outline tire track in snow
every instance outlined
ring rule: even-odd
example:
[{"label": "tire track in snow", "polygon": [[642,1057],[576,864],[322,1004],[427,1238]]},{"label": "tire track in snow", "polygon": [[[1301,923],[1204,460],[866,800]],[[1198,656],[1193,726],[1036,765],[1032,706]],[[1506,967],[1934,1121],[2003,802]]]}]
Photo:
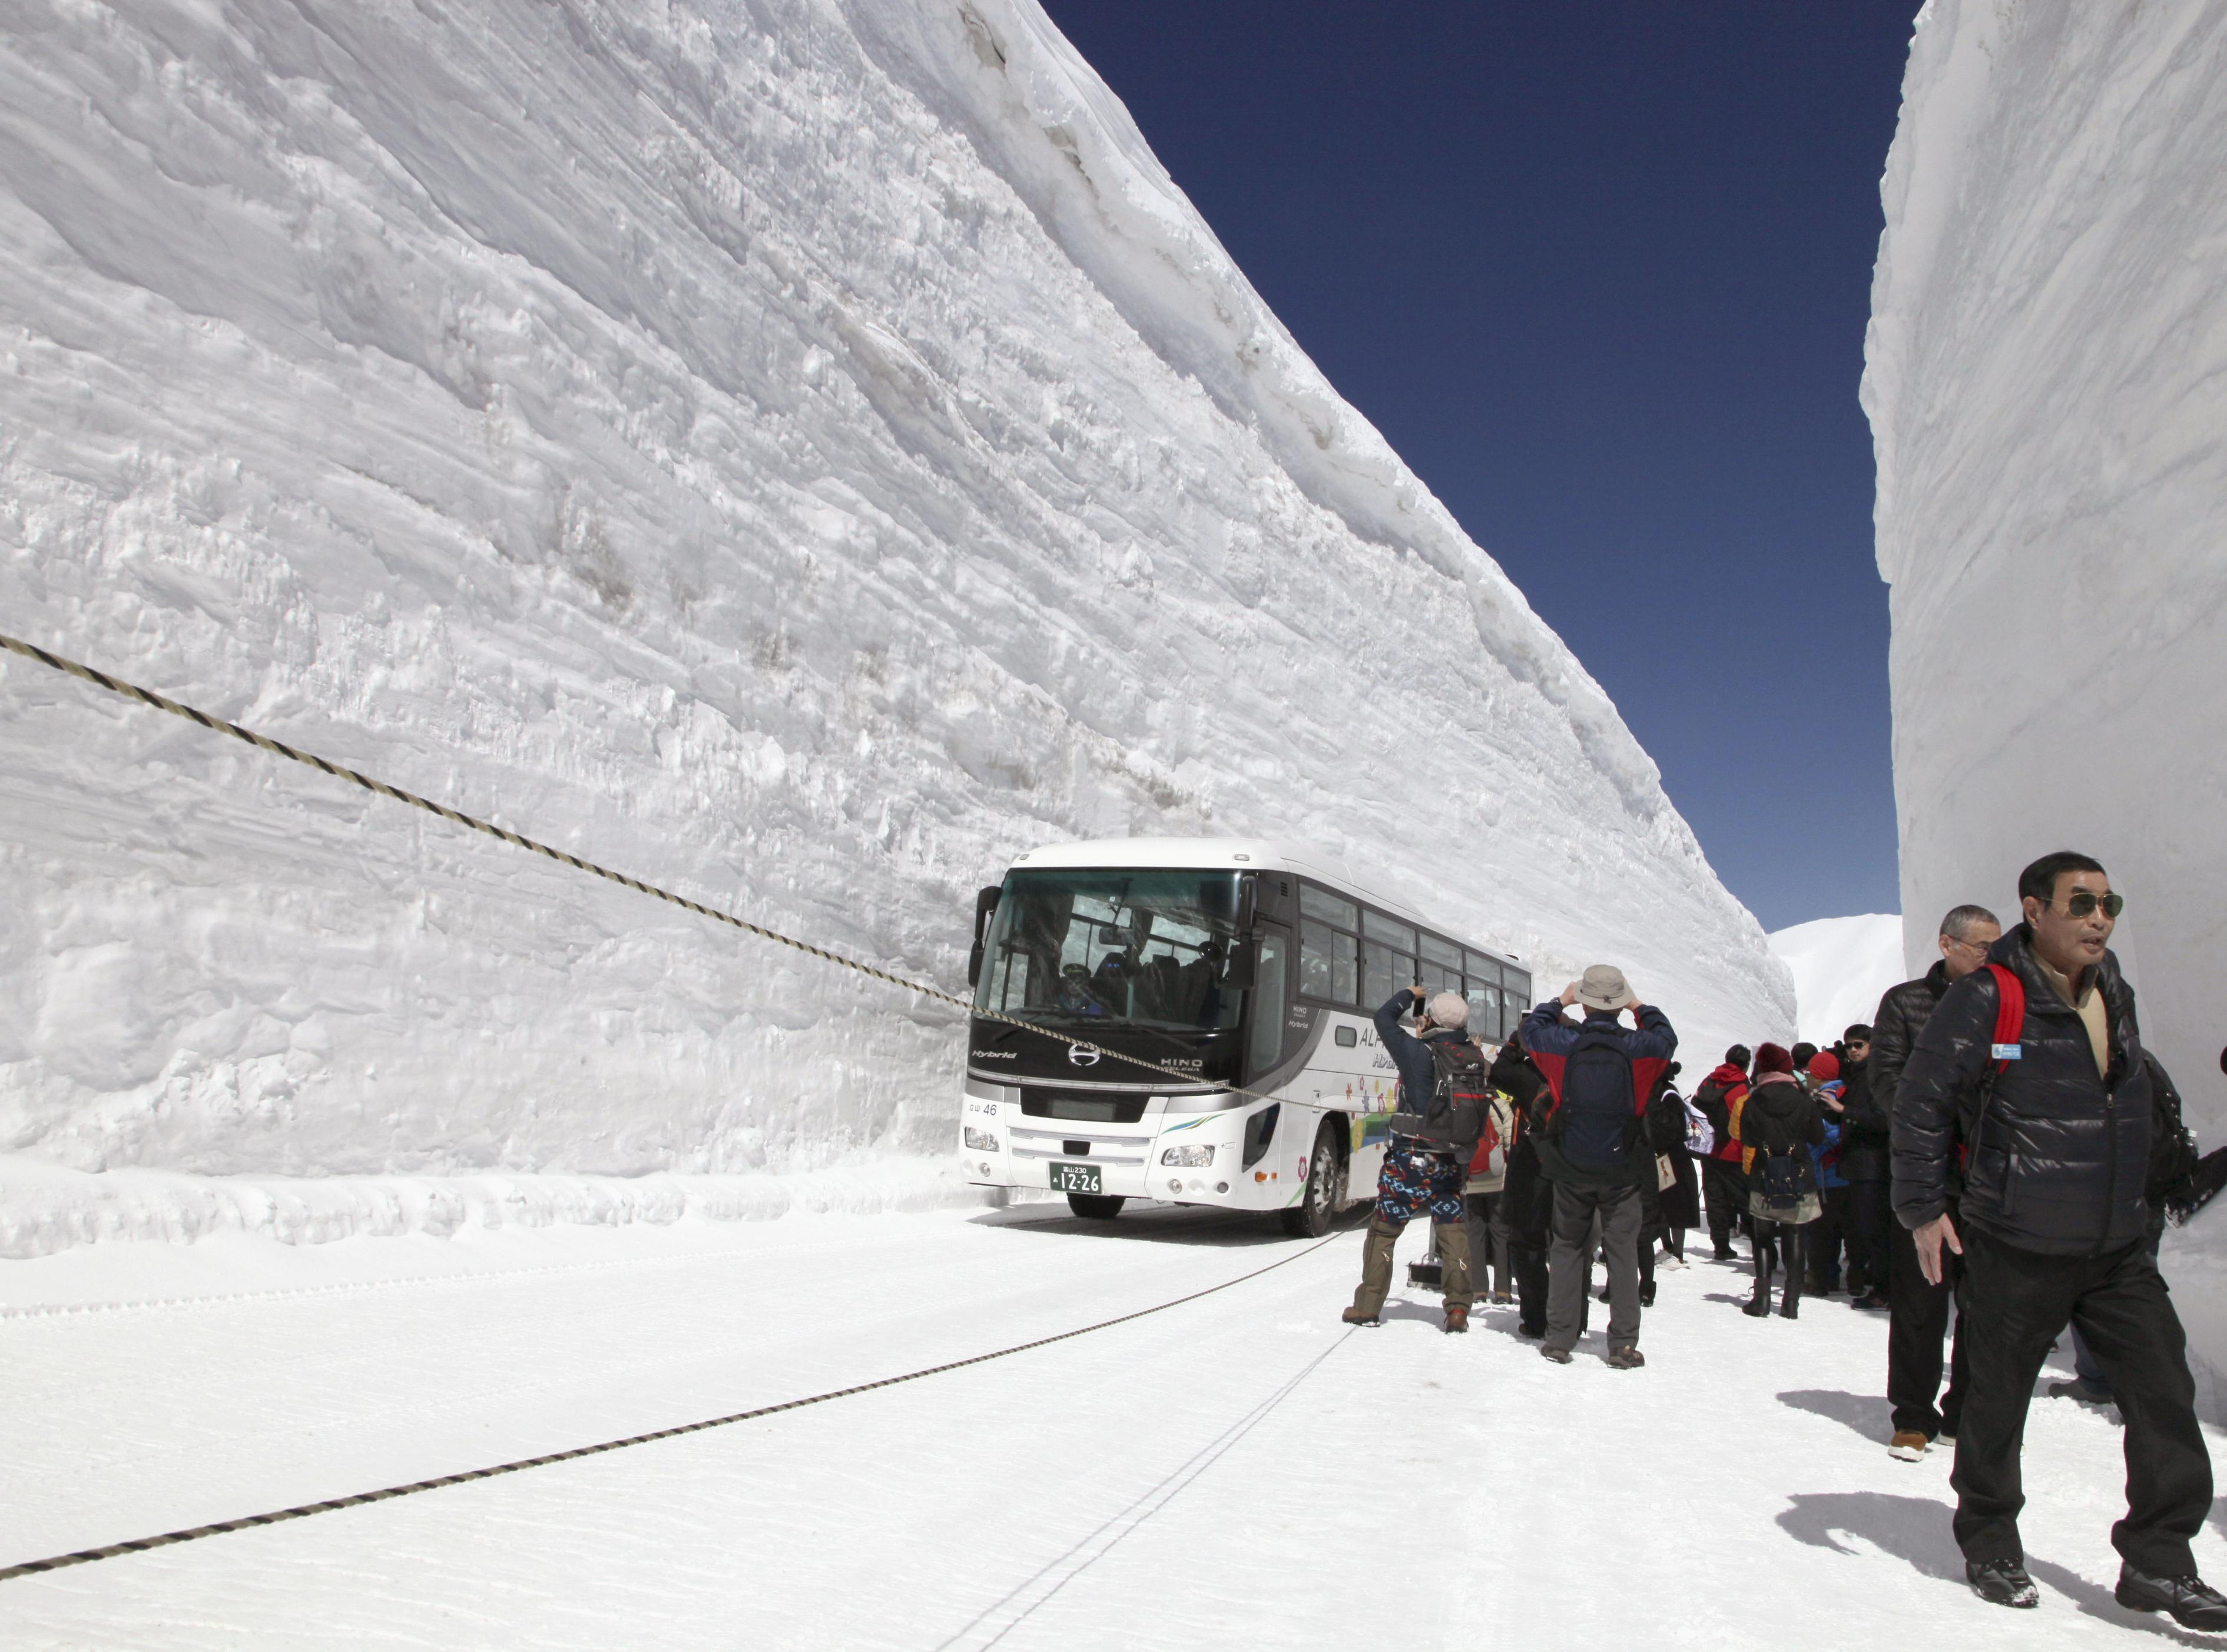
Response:
[{"label": "tire track in snow", "polygon": [[[961,1648],[987,1649],[998,1644],[1129,1535],[1152,1519],[1291,1397],[1354,1333],[1350,1328],[1271,1394],[1138,1497],[1032,1573],[935,1648],[936,1652],[954,1652]],[[994,1623],[999,1627],[979,1640]]]}]

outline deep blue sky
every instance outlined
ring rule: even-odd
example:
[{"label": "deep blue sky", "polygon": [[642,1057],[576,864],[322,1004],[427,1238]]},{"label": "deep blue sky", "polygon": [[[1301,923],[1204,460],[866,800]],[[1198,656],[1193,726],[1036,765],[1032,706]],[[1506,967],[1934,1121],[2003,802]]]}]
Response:
[{"label": "deep blue sky", "polygon": [[1264,297],[1344,396],[1375,423],[1611,693],[1722,878],[1771,929],[1818,916],[1898,909],[1887,702],[1886,594],[1871,554],[1872,450],[1857,398],[1879,195],[1916,0],[1045,0],[1052,17],[1126,103],[1150,143]]}]

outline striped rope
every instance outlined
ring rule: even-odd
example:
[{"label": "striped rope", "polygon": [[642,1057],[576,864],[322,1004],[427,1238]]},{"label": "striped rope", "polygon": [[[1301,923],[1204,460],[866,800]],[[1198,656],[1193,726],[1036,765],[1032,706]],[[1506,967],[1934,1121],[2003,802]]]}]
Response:
[{"label": "striped rope", "polygon": [[0,1582],[477,1481],[749,1421],[952,1372],[1064,1342],[1184,1305],[1254,1279],[1313,1253],[1343,1235],[1336,1233],[1261,1268],[1165,1303],[1091,1324],[991,1352],[871,1381],[705,1420],[462,1472],[0,1567]]},{"label": "striped rope", "polygon": [[[1116,1050],[1007,1014],[975,1005],[972,1001],[794,937],[596,863],[371,776],[4,634],[0,634],[0,647],[93,685],[369,791],[690,912],[980,1017],[1061,1040],[1069,1045],[1198,1088],[1200,1075]],[[1276,1098],[1232,1084],[1210,1087],[1263,1101]]]}]

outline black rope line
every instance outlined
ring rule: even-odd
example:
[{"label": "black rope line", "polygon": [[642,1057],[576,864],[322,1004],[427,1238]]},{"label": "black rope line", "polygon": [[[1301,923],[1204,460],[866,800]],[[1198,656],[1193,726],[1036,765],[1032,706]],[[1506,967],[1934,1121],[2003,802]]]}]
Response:
[{"label": "black rope line", "polygon": [[1114,1049],[1005,1013],[979,1007],[969,999],[903,977],[689,898],[402,788],[14,637],[0,633],[0,647],[95,686],[369,791],[673,906],[981,1017],[1061,1040],[1071,1046],[1177,1081],[1189,1088],[1209,1088],[1266,1101],[1277,1098],[1235,1085],[1203,1086],[1200,1075]]},{"label": "black rope line", "polygon": [[1148,1308],[1013,1346],[901,1375],[708,1419],[495,1465],[16,1564],[0,1569],[0,1581],[28,1576],[482,1480],[737,1424],[878,1390],[1037,1349],[1148,1317],[1228,1290],[1301,1260],[1345,1235],[1333,1234],[1278,1260],[1235,1278]]}]

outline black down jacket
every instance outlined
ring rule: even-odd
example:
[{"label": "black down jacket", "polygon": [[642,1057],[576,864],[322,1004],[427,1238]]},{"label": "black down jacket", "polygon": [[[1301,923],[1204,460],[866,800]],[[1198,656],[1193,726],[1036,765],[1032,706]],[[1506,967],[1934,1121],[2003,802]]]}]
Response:
[{"label": "black down jacket", "polygon": [[1866,1064],[1870,1094],[1878,1107],[1891,1118],[1898,1088],[1908,1056],[1918,1037],[1949,986],[1945,961],[1937,960],[1924,976],[1892,987],[1882,997],[1873,1020],[1873,1034],[1870,1056]]},{"label": "black down jacket", "polygon": [[1891,1120],[1885,1105],[1870,1086],[1872,1065],[1869,1062],[1847,1066],[1838,1167],[1841,1176],[1851,1183],[1884,1183],[1891,1179]]},{"label": "black down jacket", "polygon": [[1543,1248],[1549,1242],[1553,1188],[1541,1177],[1536,1142],[1551,1096],[1541,1074],[1526,1059],[1520,1047],[1512,1040],[1503,1045],[1488,1079],[1492,1087],[1509,1095],[1518,1122],[1515,1141],[1507,1152],[1502,1209],[1514,1243]]},{"label": "black down jacket", "polygon": [[2046,981],[2030,950],[2030,931],[2023,923],[2007,933],[1990,952],[1990,960],[2014,970],[2025,985],[2026,1005],[2020,1059],[2007,1062],[1987,1094],[1999,994],[1993,972],[1981,969],[1952,985],[1922,1031],[1903,1074],[1893,1113],[1893,1202],[1902,1224],[1914,1229],[1943,1213],[1949,1201],[1951,1162],[1960,1141],[1969,1148],[1957,1220],[2017,1248],[2048,1254],[2103,1253],[2144,1240],[2150,1227],[2145,1184],[2149,1166],[2153,1109],[2150,1081],[2140,1044],[2134,995],[2110,953],[2097,967],[2096,988],[2104,998],[2111,1051],[2109,1073],[2099,1078],[2085,1025]]},{"label": "black down jacket", "polygon": [[1825,1142],[1825,1126],[1815,1100],[1798,1081],[1774,1077],[1759,1080],[1752,1088],[1741,1116],[1741,1141],[1756,1154],[1749,1170],[1759,1187],[1764,1157],[1791,1157],[1796,1161],[1799,1193],[1807,1194],[1820,1191],[1812,1148]]}]

